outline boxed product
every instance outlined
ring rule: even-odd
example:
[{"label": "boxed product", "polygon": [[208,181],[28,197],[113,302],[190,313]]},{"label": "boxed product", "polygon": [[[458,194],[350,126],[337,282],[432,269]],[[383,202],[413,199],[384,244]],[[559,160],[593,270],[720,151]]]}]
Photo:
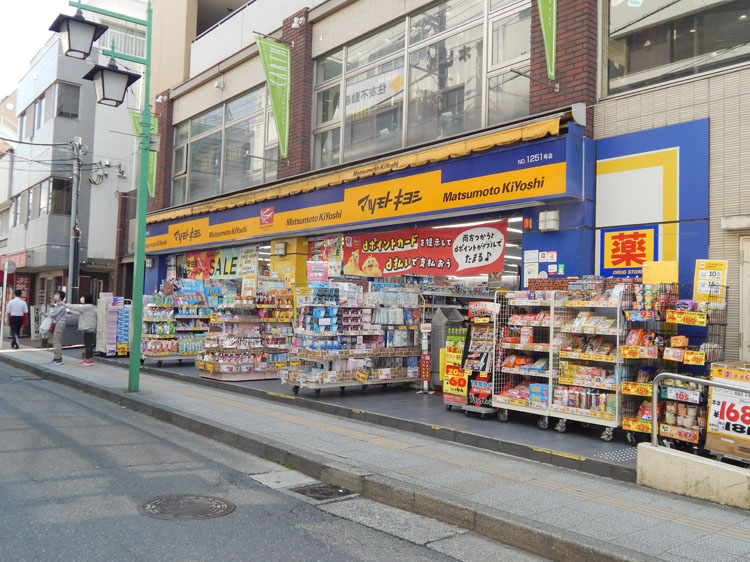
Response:
[{"label": "boxed product", "polygon": [[520,344],[533,344],[533,328],[529,327],[522,327],[520,331]]},{"label": "boxed product", "polygon": [[533,402],[545,404],[548,402],[548,398],[549,388],[547,384],[531,383],[528,388],[529,392],[529,400]]}]

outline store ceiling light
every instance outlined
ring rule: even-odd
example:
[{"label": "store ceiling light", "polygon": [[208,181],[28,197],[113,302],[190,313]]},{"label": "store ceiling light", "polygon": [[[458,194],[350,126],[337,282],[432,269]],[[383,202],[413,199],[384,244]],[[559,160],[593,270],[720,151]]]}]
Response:
[{"label": "store ceiling light", "polygon": [[523,233],[523,230],[519,229],[512,228],[508,228],[507,231],[510,232],[519,233]]},{"label": "store ceiling light", "polygon": [[512,217],[507,219],[507,221],[510,223],[521,222],[523,221],[523,217]]},{"label": "store ceiling light", "polygon": [[506,254],[505,257],[507,259],[518,260],[522,260],[522,258],[521,256],[517,256],[511,255]]}]

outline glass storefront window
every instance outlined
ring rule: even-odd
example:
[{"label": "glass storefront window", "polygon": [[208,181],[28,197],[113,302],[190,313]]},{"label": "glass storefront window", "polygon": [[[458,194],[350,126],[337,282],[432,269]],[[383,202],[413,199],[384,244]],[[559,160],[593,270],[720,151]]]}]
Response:
[{"label": "glass storefront window", "polygon": [[672,0],[657,0],[639,3],[610,0],[608,13],[605,17],[605,64],[603,68],[607,93],[617,93],[750,60],[750,9],[747,0],[737,0],[726,2],[708,2],[697,12],[691,3],[676,3]]},{"label": "glass storefront window", "polygon": [[265,88],[261,87],[245,94],[231,101],[226,104],[226,122],[228,123],[235,120],[249,115],[263,109]]},{"label": "glass storefront window", "polygon": [[483,15],[484,7],[482,0],[449,0],[440,3],[418,14],[411,17],[410,26],[410,43],[416,43],[448,30],[459,26]]},{"label": "glass storefront window", "polygon": [[263,114],[227,128],[226,133],[224,153],[224,165],[223,192],[229,192],[260,184],[263,178],[263,160],[251,156],[264,157],[264,146],[263,131],[264,121]]},{"label": "glass storefront window", "polygon": [[322,168],[338,164],[340,159],[339,157],[340,149],[340,127],[314,135],[314,150],[313,161],[315,169]]},{"label": "glass storefront window", "polygon": [[196,117],[191,120],[191,129],[190,133],[192,138],[196,136],[211,130],[222,125],[222,107],[217,107]]},{"label": "glass storefront window", "polygon": [[510,62],[521,57],[528,57],[530,52],[530,8],[509,16],[496,20],[492,25],[492,66]]},{"label": "glass storefront window", "polygon": [[222,146],[222,133],[218,132],[191,143],[189,153],[189,200],[193,201],[214,195],[220,192]]},{"label": "glass storefront window", "polygon": [[[529,99],[530,91],[528,78],[511,72],[506,72],[489,79],[488,95],[489,107],[489,125],[494,125],[518,119],[529,115]],[[528,73],[531,68],[523,66],[520,71]]]},{"label": "glass storefront window", "polygon": [[318,92],[316,98],[316,125],[322,125],[340,117],[340,86],[337,85]]},{"label": "glass storefront window", "polygon": [[403,21],[399,21],[398,23],[371,36],[359,42],[350,45],[347,49],[347,73],[396,52],[403,50],[405,45],[405,33]]},{"label": "glass storefront window", "polygon": [[345,111],[346,117],[344,127],[345,131],[344,160],[349,161],[402,147],[403,100],[405,79],[403,58],[399,58],[349,78],[346,85]]},{"label": "glass storefront window", "polygon": [[342,71],[343,51],[339,51],[317,60],[316,65],[316,84],[321,84],[341,75]]},{"label": "glass storefront window", "polygon": [[265,181],[268,182],[275,181],[277,178],[278,162],[278,147],[273,147],[265,151],[265,156],[266,160],[265,165]]},{"label": "glass storefront window", "polygon": [[483,61],[483,35],[482,26],[477,26],[444,40],[432,44],[416,51],[410,55],[410,73],[408,119],[408,145],[417,144],[475,129],[481,127]]}]

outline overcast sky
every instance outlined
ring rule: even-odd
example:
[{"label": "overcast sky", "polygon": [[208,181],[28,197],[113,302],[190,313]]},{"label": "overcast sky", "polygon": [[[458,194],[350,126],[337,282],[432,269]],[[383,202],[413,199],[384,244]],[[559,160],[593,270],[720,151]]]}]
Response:
[{"label": "overcast sky", "polygon": [[59,13],[73,14],[75,10],[69,7],[67,0],[3,0],[0,18],[0,66],[0,98],[5,97],[16,89],[19,81],[29,68],[29,63],[36,53],[40,50],[52,33],[48,28]]}]

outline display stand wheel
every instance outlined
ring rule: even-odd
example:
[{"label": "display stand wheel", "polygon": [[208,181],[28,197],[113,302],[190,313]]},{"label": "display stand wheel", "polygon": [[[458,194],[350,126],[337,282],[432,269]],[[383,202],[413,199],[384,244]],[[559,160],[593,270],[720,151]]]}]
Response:
[{"label": "display stand wheel", "polygon": [[362,390],[364,393],[368,392],[368,385],[362,385]]},{"label": "display stand wheel", "polygon": [[567,429],[567,420],[563,419],[559,419],[555,427],[555,430],[561,433],[564,433]]},{"label": "display stand wheel", "polygon": [[464,413],[466,417],[470,417],[470,411],[468,410],[464,410]]},{"label": "display stand wheel", "polygon": [[162,360],[160,360],[157,363],[157,365],[160,369],[162,366]]},{"label": "display stand wheel", "polygon": [[446,403],[445,408],[447,411],[451,411],[452,410],[452,406],[451,404],[447,404]]},{"label": "display stand wheel", "polygon": [[298,395],[298,394],[300,387],[298,386],[293,386],[292,389],[292,391],[294,395]]},{"label": "display stand wheel", "polygon": [[612,441],[614,433],[614,428],[612,427],[606,427],[603,431],[601,437],[601,439],[607,442],[608,442]]},{"label": "display stand wheel", "polygon": [[544,430],[548,429],[549,425],[549,417],[547,416],[539,416],[537,420],[537,427],[542,430]]},{"label": "display stand wheel", "polygon": [[509,414],[507,409],[499,409],[497,415],[497,417],[498,421],[503,422],[507,422],[509,418]]},{"label": "display stand wheel", "polygon": [[320,396],[321,390],[320,388],[316,388],[314,392],[316,398],[318,398]]},{"label": "display stand wheel", "polygon": [[590,427],[590,423],[586,422],[579,422],[580,426],[584,429],[588,429]]},{"label": "display stand wheel", "polygon": [[345,386],[341,386],[340,389],[340,394],[342,394],[342,396],[345,392],[345,388],[346,388]]},{"label": "display stand wheel", "polygon": [[182,364],[183,359],[182,361],[182,359],[178,359],[178,363],[181,367]]},{"label": "display stand wheel", "polygon": [[633,446],[636,446],[638,442],[633,432],[627,432],[626,435],[626,439],[627,443]]}]

